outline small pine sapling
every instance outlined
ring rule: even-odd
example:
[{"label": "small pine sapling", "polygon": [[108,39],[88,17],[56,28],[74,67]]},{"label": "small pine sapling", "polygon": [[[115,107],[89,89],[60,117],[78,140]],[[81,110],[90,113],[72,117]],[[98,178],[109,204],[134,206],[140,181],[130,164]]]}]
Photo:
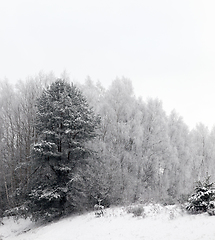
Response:
[{"label": "small pine sapling", "polygon": [[213,184],[215,183],[212,183],[208,180],[210,180],[210,176],[207,176],[203,182],[199,181],[197,183],[195,188],[195,192],[188,200],[188,204],[186,207],[187,211],[194,214],[202,213],[207,211],[210,203],[212,201],[215,199],[215,191],[213,188]]}]

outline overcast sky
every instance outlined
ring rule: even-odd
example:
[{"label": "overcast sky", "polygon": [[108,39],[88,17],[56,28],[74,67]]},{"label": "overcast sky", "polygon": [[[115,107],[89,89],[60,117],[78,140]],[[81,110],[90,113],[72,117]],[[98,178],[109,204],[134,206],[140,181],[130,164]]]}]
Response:
[{"label": "overcast sky", "polygon": [[163,101],[163,106],[168,114],[173,108],[181,115],[190,127],[194,127],[196,123],[201,122],[210,127],[215,123],[215,6],[215,0],[0,0],[0,79],[8,78],[12,82],[37,74],[42,70],[46,73],[53,71],[57,76],[65,70],[69,73],[71,80],[83,82],[88,75],[95,81],[99,80],[106,88],[117,77],[126,77],[132,80],[136,95],[144,98],[151,97],[157,97]]}]

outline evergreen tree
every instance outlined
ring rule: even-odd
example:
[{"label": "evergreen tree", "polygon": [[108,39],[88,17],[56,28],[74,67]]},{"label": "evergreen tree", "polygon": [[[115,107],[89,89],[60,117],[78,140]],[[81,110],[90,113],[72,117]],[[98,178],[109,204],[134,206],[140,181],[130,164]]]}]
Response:
[{"label": "evergreen tree", "polygon": [[204,182],[198,181],[195,188],[195,192],[188,200],[189,203],[188,204],[186,208],[189,212],[194,213],[199,213],[206,212],[211,201],[213,201],[215,197],[215,193],[213,188],[213,183],[209,182],[210,176],[209,176],[205,178]]},{"label": "evergreen tree", "polygon": [[33,188],[30,194],[32,214],[35,218],[40,217],[47,219],[51,219],[65,213],[65,207],[69,206],[71,212],[78,206],[78,202],[84,193],[83,189],[79,189],[76,183],[78,178],[76,169],[80,168],[85,163],[84,159],[90,155],[91,151],[87,147],[86,142],[92,139],[96,136],[95,130],[99,122],[99,118],[95,116],[93,112],[89,107],[85,99],[80,91],[75,86],[70,84],[63,80],[59,79],[43,92],[37,103],[38,110],[36,116],[36,129],[39,141],[33,145],[32,152],[36,173],[32,183]]}]

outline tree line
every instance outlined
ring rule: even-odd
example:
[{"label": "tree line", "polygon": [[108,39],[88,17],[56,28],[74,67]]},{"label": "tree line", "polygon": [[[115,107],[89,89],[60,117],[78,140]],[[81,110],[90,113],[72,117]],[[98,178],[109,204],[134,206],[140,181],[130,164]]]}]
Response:
[{"label": "tree line", "polygon": [[146,101],[135,96],[131,81],[125,78],[115,79],[107,90],[99,82],[95,83],[89,78],[82,84],[73,84],[68,80],[57,80],[54,75],[41,74],[35,77],[30,77],[24,81],[19,80],[15,86],[6,81],[0,81],[0,200],[0,207],[3,211],[26,205],[37,219],[42,216],[53,216],[92,208],[99,196],[105,205],[114,205],[154,201],[168,204],[185,201],[194,188],[195,182],[202,179],[207,175],[211,175],[211,180],[214,181],[215,133],[215,127],[211,131],[200,122],[195,128],[190,130],[179,114],[174,109],[168,116],[162,106],[162,101],[150,98]]}]

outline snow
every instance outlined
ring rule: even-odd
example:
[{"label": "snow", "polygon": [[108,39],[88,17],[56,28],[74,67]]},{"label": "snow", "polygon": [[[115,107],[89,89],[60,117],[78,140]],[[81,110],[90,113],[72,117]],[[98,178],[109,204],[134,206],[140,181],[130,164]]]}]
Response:
[{"label": "snow", "polygon": [[71,216],[60,221],[43,226],[33,223],[28,219],[15,221],[11,218],[3,220],[4,225],[0,226],[0,239],[3,240],[37,240],[86,240],[134,240],[182,240],[186,239],[193,240],[215,240],[215,217],[210,216],[206,213],[198,215],[189,215],[182,211],[179,207],[173,206],[169,206],[163,207],[159,205],[155,205],[151,204],[144,207],[144,216],[138,217],[134,217],[132,213],[127,213],[127,208],[114,208],[106,209],[105,212],[104,217],[96,217],[93,211],[92,212],[77,216]]}]

